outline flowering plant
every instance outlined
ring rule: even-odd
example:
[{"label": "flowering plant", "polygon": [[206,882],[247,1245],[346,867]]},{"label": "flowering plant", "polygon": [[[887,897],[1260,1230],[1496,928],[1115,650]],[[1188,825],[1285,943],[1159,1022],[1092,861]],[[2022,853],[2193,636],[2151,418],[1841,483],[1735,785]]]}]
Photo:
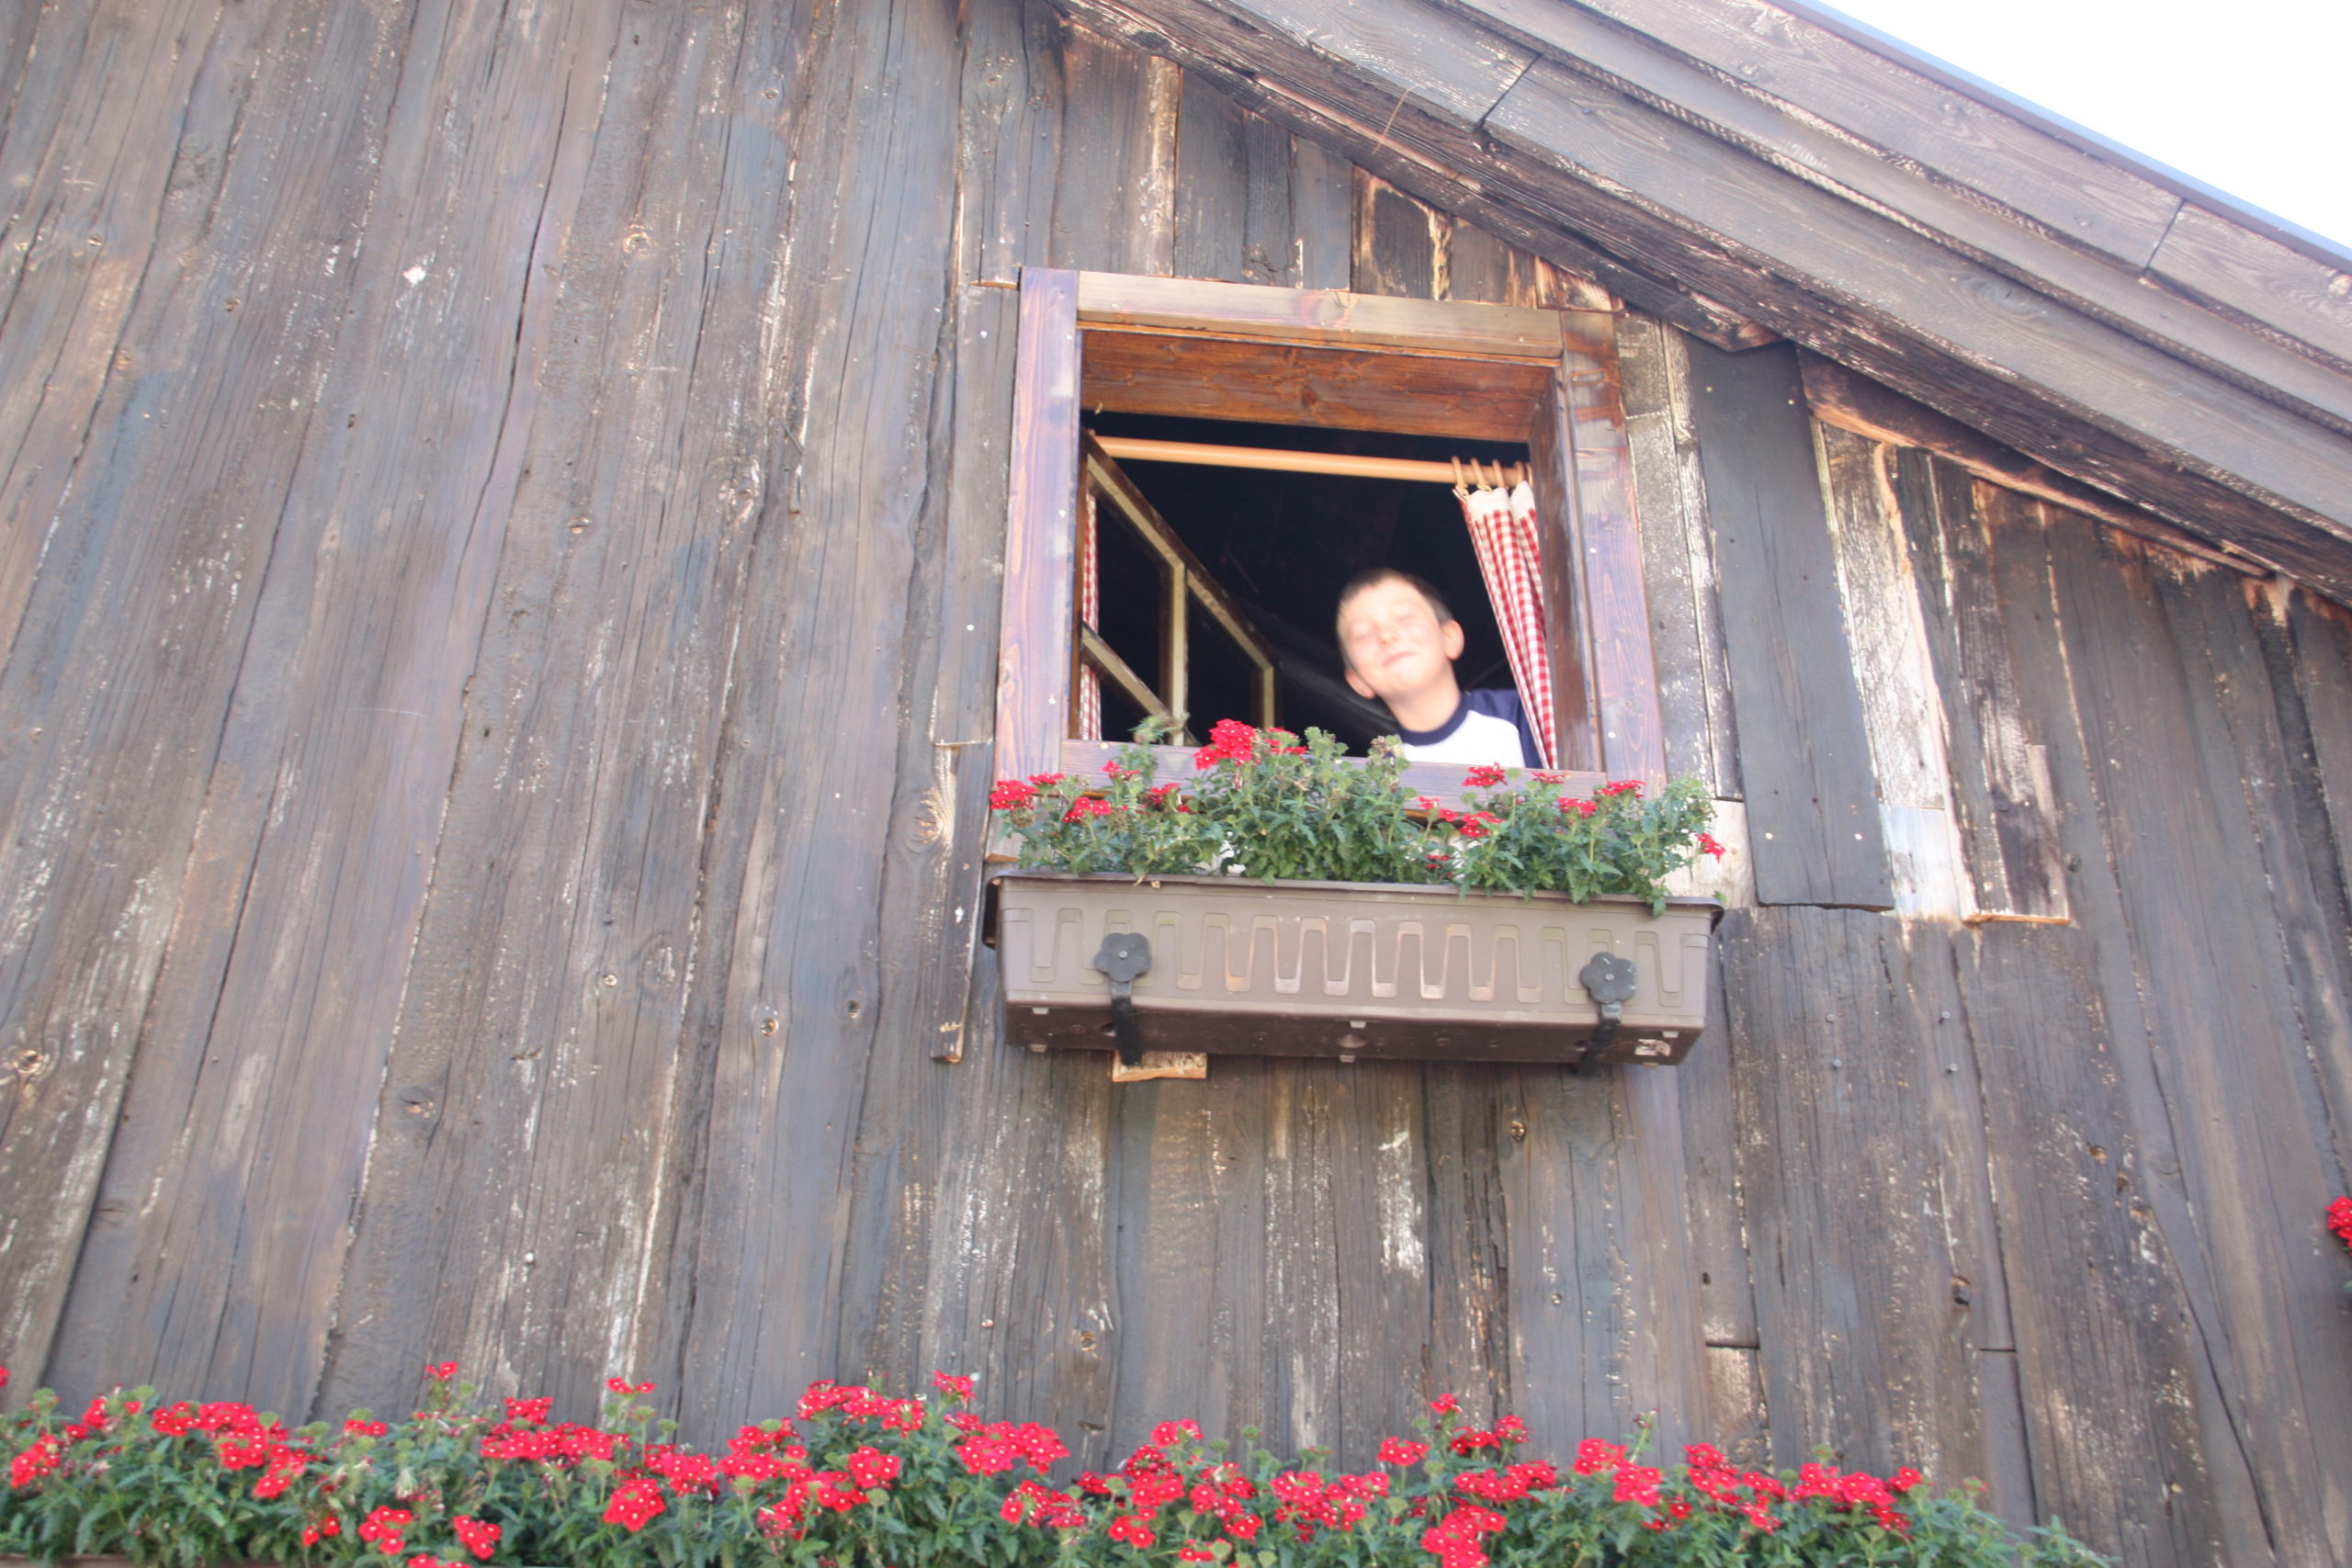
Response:
[{"label": "flowering plant", "polygon": [[242,1404],[159,1404],[147,1391],[105,1396],[70,1422],[45,1390],[0,1428],[10,1477],[0,1497],[0,1551],[48,1559],[107,1553],[181,1568],[253,1560],[286,1564],[440,1568],[556,1562],[595,1568],[1168,1568],[1194,1563],[1238,1568],[1547,1568],[1554,1564],[2089,1564],[2100,1561],[2054,1526],[2020,1540],[1977,1504],[1973,1489],[1937,1490],[1908,1468],[1883,1478],[1819,1461],[1792,1472],[1743,1470],[1703,1444],[1671,1467],[1644,1462],[1643,1448],[1587,1438],[1567,1469],[1521,1453],[1527,1431],[1514,1416],[1474,1425],[1451,1396],[1434,1402],[1416,1438],[1389,1437],[1360,1474],[1283,1462],[1254,1446],[1237,1455],[1190,1421],[1161,1422],[1114,1472],[1056,1478],[1069,1452],[1051,1427],[981,1417],[970,1378],[934,1374],[933,1398],[893,1398],[867,1388],[814,1383],[791,1416],[742,1426],[720,1455],[677,1447],[642,1400],[652,1385],[615,1379],[600,1425],[553,1421],[549,1399],[509,1399],[498,1414],[470,1406],[471,1391],[445,1362],[430,1368],[427,1406],[395,1427],[365,1415],[292,1429]]},{"label": "flowering plant", "polygon": [[1195,753],[1193,782],[1154,784],[1152,755],[1143,742],[1123,750],[1100,780],[1054,773],[998,783],[990,802],[1019,840],[1022,868],[1134,875],[1232,873],[1263,879],[1430,884],[1503,892],[1565,891],[1579,902],[1608,895],[1639,898],[1662,910],[1666,878],[1699,854],[1722,855],[1724,849],[1705,830],[1712,806],[1697,780],[1677,780],[1653,799],[1637,780],[1606,783],[1590,797],[1570,794],[1564,774],[1534,771],[1518,784],[1500,767],[1471,768],[1462,811],[1407,792],[1406,761],[1391,739],[1376,741],[1368,761],[1348,761],[1333,737],[1314,728],[1299,736],[1225,720]]}]

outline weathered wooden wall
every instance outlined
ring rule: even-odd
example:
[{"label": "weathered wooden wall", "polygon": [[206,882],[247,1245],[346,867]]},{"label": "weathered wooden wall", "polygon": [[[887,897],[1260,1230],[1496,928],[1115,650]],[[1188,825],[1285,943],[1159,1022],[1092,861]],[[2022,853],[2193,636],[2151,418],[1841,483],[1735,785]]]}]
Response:
[{"label": "weathered wooden wall", "polygon": [[1759,896],[1725,920],[1721,1029],[1685,1068],[1598,1077],[1391,1064],[1220,1063],[1210,1080],[1112,1087],[1099,1063],[1001,1050],[968,900],[985,805],[1017,268],[1033,263],[1521,302],[1609,303],[1594,287],[1387,187],[1157,61],[1070,28],[1038,0],[514,8],[447,0],[392,7],[120,3],[14,11],[0,27],[0,1360],[76,1392],[120,1379],[303,1411],[400,1400],[428,1354],[583,1412],[609,1372],[655,1377],[695,1435],[782,1404],[809,1378],[976,1371],[999,1410],[1056,1421],[1094,1463],[1170,1414],[1358,1456],[1442,1388],[1523,1413],[1559,1444],[1660,1408],[1667,1437],[1984,1475],[2014,1516],[2054,1513],[2136,1563],[2352,1558],[2352,1414],[2303,1390],[2352,1387],[2352,1328],[2316,1216],[2345,1179],[2352,620],[2333,605],[2159,548],[1795,413],[1789,350],[1727,355],[1634,313],[1621,333],[1670,758],[1745,817]]}]

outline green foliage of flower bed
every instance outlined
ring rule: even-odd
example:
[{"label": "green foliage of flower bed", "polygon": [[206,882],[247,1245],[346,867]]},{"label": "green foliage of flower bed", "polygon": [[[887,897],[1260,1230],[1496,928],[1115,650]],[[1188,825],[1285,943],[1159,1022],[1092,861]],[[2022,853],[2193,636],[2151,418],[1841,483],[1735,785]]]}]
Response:
[{"label": "green foliage of flower bed", "polygon": [[447,1363],[429,1368],[426,1406],[395,1426],[368,1416],[292,1428],[241,1404],[159,1404],[146,1390],[99,1399],[72,1421],[45,1391],[3,1427],[9,1487],[0,1495],[0,1554],[119,1556],[178,1568],[241,1562],[468,1568],[472,1562],[603,1568],[1574,1568],[1577,1565],[2087,1564],[2102,1561],[2053,1527],[2022,1540],[1978,1506],[1973,1488],[1937,1489],[1906,1469],[1884,1479],[1821,1463],[1773,1475],[1737,1470],[1703,1444],[1665,1468],[1616,1443],[1586,1439],[1566,1469],[1523,1456],[1525,1427],[1509,1416],[1480,1428],[1442,1398],[1413,1438],[1389,1438],[1371,1472],[1351,1474],[1206,1441],[1193,1422],[1166,1422],[1113,1473],[1054,1478],[1069,1456],[1057,1434],[1036,1423],[990,1422],[972,1412],[970,1380],[939,1374],[931,1398],[890,1398],[864,1388],[813,1384],[793,1416],[744,1426],[720,1455],[676,1447],[643,1400],[652,1385],[616,1381],[599,1425],[554,1422],[548,1399],[512,1400],[489,1412]]},{"label": "green foliage of flower bed", "polygon": [[1498,766],[1469,769],[1464,812],[1408,794],[1402,778],[1408,765],[1390,741],[1377,741],[1368,761],[1346,760],[1339,742],[1323,731],[1258,730],[1227,719],[1194,756],[1200,776],[1193,786],[1153,784],[1152,758],[1142,744],[1124,750],[1101,780],[1055,773],[998,783],[990,801],[1019,841],[1023,869],[1152,875],[1235,872],[1261,879],[1453,885],[1503,892],[1564,891],[1579,901],[1608,896],[1636,897],[1662,909],[1665,879],[1701,853],[1724,853],[1705,830],[1712,806],[1697,780],[1676,780],[1657,798],[1645,798],[1638,781],[1606,783],[1589,798],[1565,793],[1565,775],[1536,771],[1517,783]]}]

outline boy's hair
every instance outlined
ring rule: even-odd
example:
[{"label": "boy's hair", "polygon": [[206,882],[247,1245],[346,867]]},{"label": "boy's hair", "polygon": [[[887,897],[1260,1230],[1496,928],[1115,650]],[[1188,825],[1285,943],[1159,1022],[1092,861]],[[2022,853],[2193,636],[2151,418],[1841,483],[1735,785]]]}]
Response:
[{"label": "boy's hair", "polygon": [[1358,570],[1344,583],[1338,599],[1334,623],[1335,637],[1339,633],[1346,604],[1360,593],[1385,581],[1397,581],[1411,588],[1424,599],[1441,627],[1455,619],[1442,595],[1435,586],[1419,576],[1389,566],[1376,566]]}]

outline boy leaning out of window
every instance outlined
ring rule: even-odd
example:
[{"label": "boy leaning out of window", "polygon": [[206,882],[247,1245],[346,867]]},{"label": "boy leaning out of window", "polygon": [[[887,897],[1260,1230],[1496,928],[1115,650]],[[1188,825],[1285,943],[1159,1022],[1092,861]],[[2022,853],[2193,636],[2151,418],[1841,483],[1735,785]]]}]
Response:
[{"label": "boy leaning out of window", "polygon": [[1340,592],[1336,626],[1350,686],[1361,696],[1384,702],[1396,722],[1403,755],[1410,761],[1527,767],[1540,755],[1514,688],[1485,688],[1464,692],[1458,685],[1453,663],[1464,648],[1464,632],[1433,586],[1417,577],[1384,567],[1358,573]]}]

